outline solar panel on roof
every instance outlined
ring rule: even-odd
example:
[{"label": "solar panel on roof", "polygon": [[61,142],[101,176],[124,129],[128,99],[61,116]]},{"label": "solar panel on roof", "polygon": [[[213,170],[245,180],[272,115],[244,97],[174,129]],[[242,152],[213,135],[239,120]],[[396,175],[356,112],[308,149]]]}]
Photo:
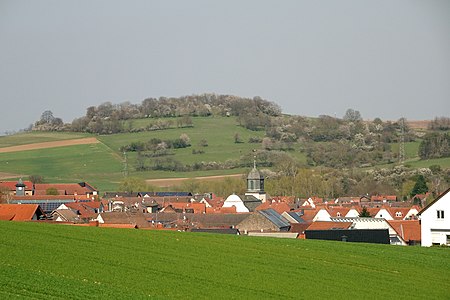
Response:
[{"label": "solar panel on roof", "polygon": [[295,212],[287,212],[287,214],[295,220],[300,223],[304,223],[305,221]]},{"label": "solar panel on roof", "polygon": [[280,228],[284,227],[288,227],[290,224],[282,218],[282,216],[274,210],[272,209],[269,209],[265,210],[260,210],[259,213],[266,217],[268,219],[278,227]]}]

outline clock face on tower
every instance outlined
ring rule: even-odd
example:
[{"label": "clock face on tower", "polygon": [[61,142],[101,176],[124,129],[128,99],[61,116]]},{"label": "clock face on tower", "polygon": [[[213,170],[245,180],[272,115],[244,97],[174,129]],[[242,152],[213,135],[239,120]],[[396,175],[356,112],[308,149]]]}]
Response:
[{"label": "clock face on tower", "polygon": [[18,190],[22,190],[24,188],[22,187],[18,187]]}]

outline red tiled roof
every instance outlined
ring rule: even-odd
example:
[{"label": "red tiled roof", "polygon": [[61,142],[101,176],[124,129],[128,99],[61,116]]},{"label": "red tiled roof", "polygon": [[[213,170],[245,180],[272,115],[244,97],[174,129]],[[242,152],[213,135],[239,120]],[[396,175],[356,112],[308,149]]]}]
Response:
[{"label": "red tiled roof", "polygon": [[[399,208],[395,207],[396,208],[390,207],[392,208],[387,208],[388,211],[394,220],[400,220],[404,219],[410,210],[410,208],[406,208],[400,207]],[[398,217],[397,215],[398,212]]]},{"label": "red tiled roof", "polygon": [[184,211],[187,209],[192,209],[194,213],[205,213],[206,211],[206,205],[203,203],[180,203],[176,202],[174,203],[170,203],[169,205],[173,207],[175,209],[181,209]]},{"label": "red tiled roof", "polygon": [[290,224],[291,226],[289,231],[292,232],[302,234],[304,234],[304,231],[313,223],[311,222],[306,222],[304,223],[292,223]]},{"label": "red tiled roof", "polygon": [[34,195],[30,196],[12,196],[12,199],[15,200],[68,200],[70,199],[75,200],[73,195]]},{"label": "red tiled roof", "polygon": [[381,201],[385,200],[390,201],[396,201],[397,199],[398,198],[394,195],[375,195],[371,196],[371,201]]},{"label": "red tiled roof", "polygon": [[71,203],[66,203],[65,206],[66,206],[70,209],[77,211],[77,214],[81,216],[83,218],[94,218],[98,216],[98,211],[97,213],[93,210],[96,208],[92,208],[87,205],[86,206],[87,202],[75,202]]},{"label": "red tiled roof", "polygon": [[265,201],[267,202],[260,204],[257,208],[256,206],[256,210],[263,210],[271,208],[273,209],[280,214],[287,211],[289,212],[290,211],[290,207],[287,203],[283,202],[275,202]]},{"label": "red tiled roof", "polygon": [[441,199],[445,195],[450,192],[450,188],[448,189],[441,194],[434,200],[426,206],[420,211],[419,210],[419,215],[420,215],[435,203]]},{"label": "red tiled roof", "polygon": [[306,229],[309,230],[323,230],[342,229],[348,229],[352,224],[352,222],[338,222],[320,221],[316,221],[318,222],[314,222]]},{"label": "red tiled roof", "polygon": [[319,209],[305,209],[300,211],[304,212],[302,213],[304,214],[300,216],[303,220],[308,221],[312,221],[316,215],[318,213]]},{"label": "red tiled roof", "polygon": [[226,214],[235,214],[236,212],[236,207],[234,206],[230,207],[221,207],[213,208],[215,207],[210,208],[206,208],[206,213],[209,214],[217,213]]},{"label": "red tiled roof", "polygon": [[[19,182],[15,181],[0,181],[0,187],[5,187],[9,189],[10,191],[14,191],[16,190],[16,186],[15,185]],[[33,188],[33,183],[30,181],[23,181],[23,182],[25,185],[25,190],[32,190]]]},{"label": "red tiled roof", "polygon": [[420,224],[418,220],[389,220],[391,221],[387,221],[391,226],[397,233],[400,236],[406,241],[420,241],[421,239],[421,228]]},{"label": "red tiled roof", "polygon": [[293,204],[295,201],[295,196],[276,196],[272,198],[272,200],[284,202],[288,204]]},{"label": "red tiled roof", "polygon": [[79,184],[75,183],[73,184],[35,184],[35,194],[40,194],[45,193],[47,189],[52,188],[56,188],[54,189],[58,190],[59,194],[66,195],[64,194],[71,195],[83,195],[88,193],[91,194],[92,190],[86,186],[82,186]]},{"label": "red tiled roof", "polygon": [[[4,220],[23,221],[30,221],[38,210],[40,210],[39,205],[35,204],[0,204],[0,215],[0,219]],[[42,212],[41,210],[41,214],[43,214]]]},{"label": "red tiled roof", "polygon": [[329,206],[327,210],[331,217],[345,217],[345,216],[350,210],[350,208],[342,207]]}]

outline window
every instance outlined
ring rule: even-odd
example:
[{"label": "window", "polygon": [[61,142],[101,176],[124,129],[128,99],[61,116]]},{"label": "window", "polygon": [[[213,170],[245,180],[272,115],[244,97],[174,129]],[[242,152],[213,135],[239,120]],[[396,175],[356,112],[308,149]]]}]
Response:
[{"label": "window", "polygon": [[396,217],[402,217],[402,212],[396,212]]},{"label": "window", "polygon": [[444,211],[442,210],[437,210],[437,219],[444,219]]}]

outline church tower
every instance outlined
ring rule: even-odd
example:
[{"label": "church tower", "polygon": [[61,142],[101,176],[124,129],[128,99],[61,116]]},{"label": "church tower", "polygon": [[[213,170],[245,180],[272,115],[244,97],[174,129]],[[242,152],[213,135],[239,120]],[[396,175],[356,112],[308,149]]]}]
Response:
[{"label": "church tower", "polygon": [[259,199],[264,203],[267,199],[266,194],[264,191],[264,178],[257,169],[256,166],[256,160],[254,160],[254,164],[253,168],[250,172],[247,177],[247,190],[245,194],[246,195],[251,195]]},{"label": "church tower", "polygon": [[21,178],[20,178],[18,182],[15,186],[16,188],[16,193],[14,193],[18,196],[24,196],[25,194],[25,189],[26,185],[23,182]]}]

